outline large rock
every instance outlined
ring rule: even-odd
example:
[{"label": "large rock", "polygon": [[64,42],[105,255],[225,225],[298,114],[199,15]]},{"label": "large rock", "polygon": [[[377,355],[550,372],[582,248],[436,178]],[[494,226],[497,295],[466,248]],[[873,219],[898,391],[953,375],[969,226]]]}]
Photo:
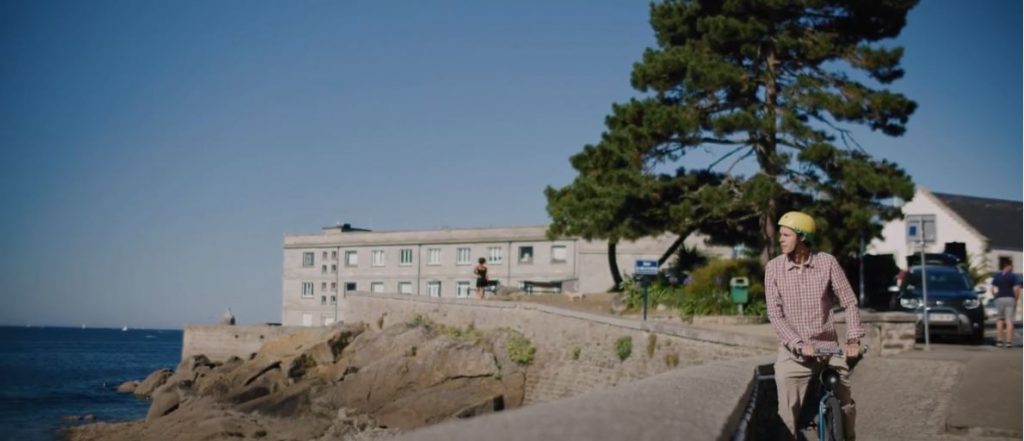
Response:
[{"label": "large rock", "polygon": [[135,380],[131,380],[125,382],[118,386],[117,391],[119,393],[133,393],[137,389],[141,382]]},{"label": "large rock", "polygon": [[218,364],[201,355],[182,360],[176,371],[157,370],[138,386],[153,398],[145,422],[91,426],[71,430],[70,440],[141,440],[338,439],[343,440],[372,439],[454,418],[464,418],[522,405],[526,370],[510,360],[504,346],[512,331],[467,334],[428,324],[415,326],[402,323],[377,332],[359,324],[327,328],[315,335],[288,335],[267,342],[250,360],[234,359]]},{"label": "large rock", "polygon": [[152,373],[136,387],[133,392],[135,395],[149,397],[156,389],[160,387],[174,374],[170,369],[161,369]]}]

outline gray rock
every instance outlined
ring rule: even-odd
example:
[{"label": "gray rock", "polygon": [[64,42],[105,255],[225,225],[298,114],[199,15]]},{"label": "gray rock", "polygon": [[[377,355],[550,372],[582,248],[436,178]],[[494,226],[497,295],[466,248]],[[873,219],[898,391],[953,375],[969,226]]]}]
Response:
[{"label": "gray rock", "polygon": [[170,369],[161,369],[152,373],[136,387],[133,393],[139,396],[150,396],[157,389],[164,384],[173,373]]},{"label": "gray rock", "polygon": [[123,383],[117,387],[117,393],[134,393],[140,384],[140,382],[135,380],[131,380]]}]

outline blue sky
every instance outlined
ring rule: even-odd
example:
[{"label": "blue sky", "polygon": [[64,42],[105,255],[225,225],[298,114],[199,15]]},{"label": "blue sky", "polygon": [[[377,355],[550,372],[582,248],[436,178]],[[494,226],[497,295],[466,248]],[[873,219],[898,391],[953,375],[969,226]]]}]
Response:
[{"label": "blue sky", "polygon": [[[637,95],[629,86],[630,67],[653,42],[646,2],[594,1],[543,2],[195,1],[0,1],[0,172],[0,303],[0,324],[179,327],[184,323],[213,322],[230,306],[242,323],[280,321],[282,236],[341,222],[377,229],[546,224],[544,187],[572,182],[568,157],[599,139],[610,105]],[[871,154],[900,163],[918,183],[935,191],[1020,200],[1022,185],[1022,39],[1020,2],[965,2],[925,1],[911,12],[906,29],[894,43],[904,45],[906,76],[891,87],[919,102],[904,137],[892,139],[858,130],[858,140]]]}]

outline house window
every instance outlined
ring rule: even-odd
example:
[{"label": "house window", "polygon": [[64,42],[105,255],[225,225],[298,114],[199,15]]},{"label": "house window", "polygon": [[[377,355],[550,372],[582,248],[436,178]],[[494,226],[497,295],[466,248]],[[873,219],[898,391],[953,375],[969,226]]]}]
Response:
[{"label": "house window", "polygon": [[427,265],[440,265],[441,261],[441,248],[428,248],[428,260]]},{"label": "house window", "polygon": [[310,267],[314,266],[314,253],[312,252],[304,252],[303,255],[303,266],[306,267]]},{"label": "house window", "polygon": [[302,297],[313,297],[314,292],[314,287],[313,282],[302,282]]},{"label": "house window", "polygon": [[333,273],[337,273],[337,266],[336,264],[332,264],[331,267],[331,272]]},{"label": "house window", "polygon": [[567,250],[566,246],[562,245],[553,245],[551,249],[551,261],[554,263],[565,263],[567,260]]},{"label": "house window", "polygon": [[412,249],[400,249],[400,265],[406,266],[412,264],[413,256]]},{"label": "house window", "polygon": [[327,289],[327,284],[326,282],[322,282],[321,289],[321,291],[326,291]]},{"label": "house window", "polygon": [[327,299],[325,295],[322,295],[321,298],[321,305],[326,305],[327,301]]},{"label": "house window", "polygon": [[345,265],[352,267],[358,266],[358,255],[357,251],[345,251]]},{"label": "house window", "polygon": [[470,296],[471,288],[470,282],[466,281],[458,281],[456,288],[456,297],[461,298],[467,298]]},{"label": "house window", "polygon": [[429,281],[427,285],[428,296],[433,297],[441,297],[441,281]]},{"label": "house window", "polygon": [[322,259],[325,260],[327,259],[327,251],[323,251],[322,254]]},{"label": "house window", "polygon": [[337,290],[337,286],[336,282],[331,282],[331,292],[336,292]]},{"label": "house window", "polygon": [[384,250],[372,250],[371,255],[371,266],[384,266],[385,258],[384,254]]},{"label": "house window", "polygon": [[371,282],[371,293],[383,293],[384,291],[384,283],[382,282]]},{"label": "house window", "polygon": [[330,302],[332,305],[337,303],[337,299],[336,295],[331,295],[330,298]]},{"label": "house window", "polygon": [[518,253],[518,259],[519,263],[528,264],[532,263],[533,256],[534,254],[532,246],[520,246]]},{"label": "house window", "polygon": [[322,265],[322,271],[321,269],[322,274],[326,274],[327,270],[327,266],[326,265]]},{"label": "house window", "polygon": [[337,251],[332,251],[331,254],[331,259],[336,261],[338,257],[338,255]]},{"label": "house window", "polygon": [[357,290],[357,283],[355,282],[346,282],[345,287],[345,291],[348,292],[353,292]]},{"label": "house window", "polygon": [[471,264],[471,249],[467,247],[457,248],[457,256],[456,263],[462,265]]},{"label": "house window", "polygon": [[409,295],[413,295],[412,284],[411,282],[399,282],[398,285],[398,290],[400,294]]},{"label": "house window", "polygon": [[503,261],[503,253],[501,247],[488,247],[488,255],[487,262],[493,264],[501,264]]}]

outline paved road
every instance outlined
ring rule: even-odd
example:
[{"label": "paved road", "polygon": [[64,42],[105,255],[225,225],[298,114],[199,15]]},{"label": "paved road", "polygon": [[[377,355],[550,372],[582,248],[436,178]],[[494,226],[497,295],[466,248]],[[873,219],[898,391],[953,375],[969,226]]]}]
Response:
[{"label": "paved road", "polygon": [[867,360],[858,367],[853,377],[855,398],[858,403],[858,430],[860,439],[875,440],[998,440],[1021,439],[1022,392],[1022,357],[1020,348],[1007,350],[988,346],[967,346],[936,343],[929,352],[918,350],[893,357]]}]

